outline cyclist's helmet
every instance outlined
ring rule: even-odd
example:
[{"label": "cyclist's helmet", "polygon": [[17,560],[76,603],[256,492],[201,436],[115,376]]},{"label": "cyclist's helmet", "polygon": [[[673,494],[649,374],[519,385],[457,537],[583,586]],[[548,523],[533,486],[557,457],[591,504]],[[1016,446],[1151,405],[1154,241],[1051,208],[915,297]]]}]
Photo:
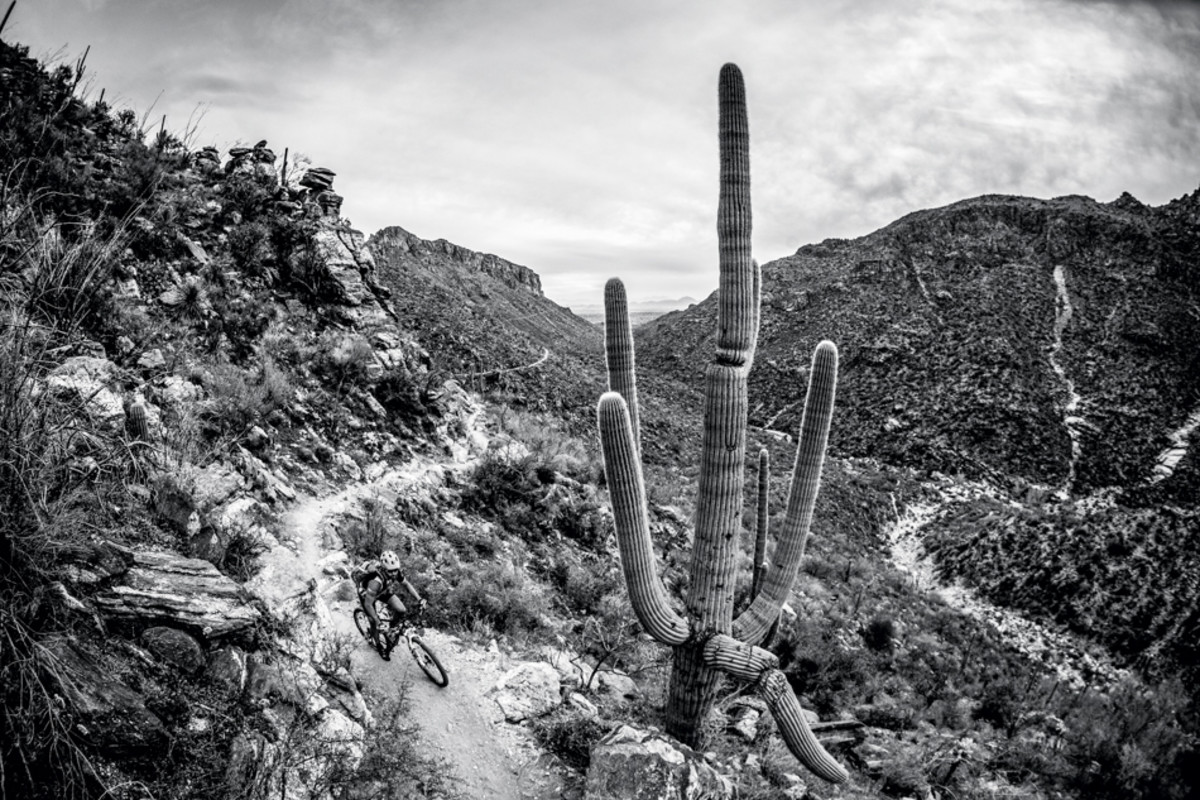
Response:
[{"label": "cyclist's helmet", "polygon": [[381,553],[379,561],[380,565],[385,569],[391,571],[398,571],[400,568],[400,561],[397,555],[394,551],[388,550]]}]

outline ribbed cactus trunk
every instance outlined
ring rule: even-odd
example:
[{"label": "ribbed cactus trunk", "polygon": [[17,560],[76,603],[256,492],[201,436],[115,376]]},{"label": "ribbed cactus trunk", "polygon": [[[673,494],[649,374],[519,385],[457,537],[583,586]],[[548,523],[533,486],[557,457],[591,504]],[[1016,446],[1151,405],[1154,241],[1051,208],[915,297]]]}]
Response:
[{"label": "ribbed cactus trunk", "polygon": [[[726,64],[719,81],[721,178],[718,224],[720,266],[719,317],[715,357],[706,369],[704,423],[696,528],[690,566],[691,582],[683,614],[676,613],[657,575],[650,535],[636,421],[638,417],[632,338],[623,286],[615,279],[606,286],[606,352],[610,387],[598,405],[598,421],[623,573],[636,616],[651,637],[674,648],[666,721],[668,732],[690,745],[702,746],[704,720],[711,709],[722,673],[751,684],[770,707],[789,749],[815,774],[838,783],[847,777],[845,770],[822,749],[809,728],[775,656],[756,646],[770,629],[797,576],[820,479],[836,384],[836,347],[823,341],[815,351],[786,520],[769,569],[753,602],[735,621],[733,614],[736,561],[740,544],[748,399],[747,381],[759,329],[760,272],[751,257],[748,134],[743,80],[737,66]],[[760,489],[759,505],[765,517],[765,488]]]},{"label": "ribbed cactus trunk", "polygon": [[769,451],[765,449],[760,450],[758,473],[758,491],[756,513],[756,530],[753,555],[753,564],[751,600],[759,594],[768,565],[766,558],[766,549],[769,532],[769,507],[770,461]]},{"label": "ribbed cactus trunk", "polygon": [[[757,297],[754,263],[751,256],[751,214],[748,128],[744,84],[739,69],[727,64],[719,75],[720,190],[717,221],[720,273],[716,354],[705,373],[704,395],[705,399],[701,466],[687,611],[702,631],[727,635],[731,632],[737,556],[740,543],[748,405],[747,378],[755,344]],[[702,642],[676,647],[667,708],[667,732],[689,745],[700,746],[703,720],[712,706],[722,673],[704,662]]]}]

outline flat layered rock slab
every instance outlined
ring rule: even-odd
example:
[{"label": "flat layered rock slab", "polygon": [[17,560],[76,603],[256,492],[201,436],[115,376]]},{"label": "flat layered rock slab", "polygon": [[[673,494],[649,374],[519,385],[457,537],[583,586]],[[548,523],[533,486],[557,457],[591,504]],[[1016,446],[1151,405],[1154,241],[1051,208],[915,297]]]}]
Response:
[{"label": "flat layered rock slab", "polygon": [[255,625],[261,617],[260,611],[247,603],[248,596],[239,584],[219,572],[210,562],[169,553],[141,551],[135,552],[133,564],[123,577],[123,583],[98,596],[96,600],[102,614],[109,618],[140,623],[147,626],[164,625],[186,629],[208,639],[217,639],[241,633]]}]

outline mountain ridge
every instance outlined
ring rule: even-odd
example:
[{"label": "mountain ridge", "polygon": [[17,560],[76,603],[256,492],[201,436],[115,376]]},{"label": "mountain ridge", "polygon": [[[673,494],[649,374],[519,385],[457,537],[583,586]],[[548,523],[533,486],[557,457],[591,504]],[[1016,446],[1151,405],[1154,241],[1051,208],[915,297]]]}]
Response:
[{"label": "mountain ridge", "polygon": [[[1063,301],[1054,280],[1059,265],[1074,314],[1059,333],[1062,367],[1083,398],[1079,468],[1080,490],[1135,483],[1148,472],[1167,437],[1200,401],[1197,385],[1200,320],[1193,318],[1197,289],[1190,254],[1195,247],[1200,190],[1153,210],[1126,195],[1108,204],[1076,196],[1043,200],[990,194],[911,214],[855,240],[827,239],[763,266],[763,332],[752,387],[755,396],[771,398],[754,413],[759,424],[774,423],[788,429],[798,422],[797,395],[808,349],[821,337],[835,340],[843,353],[842,426],[835,426],[832,445],[847,455],[876,455],[888,461],[979,476],[994,470],[1043,484],[1062,485],[1070,471],[1072,433],[1064,422],[1067,388],[1046,355],[1055,348],[1056,307]],[[711,296],[690,309],[666,315],[642,330],[644,365],[696,381],[694,354],[709,347],[716,300]],[[951,430],[933,430],[927,418],[939,413]],[[1183,471],[1196,471],[1193,457]]]}]

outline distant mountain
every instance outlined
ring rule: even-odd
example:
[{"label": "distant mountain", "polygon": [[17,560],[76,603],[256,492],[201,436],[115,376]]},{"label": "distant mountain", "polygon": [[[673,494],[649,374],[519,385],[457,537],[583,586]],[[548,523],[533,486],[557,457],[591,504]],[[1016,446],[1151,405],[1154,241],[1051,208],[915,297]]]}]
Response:
[{"label": "distant mountain", "polygon": [[[638,300],[634,298],[629,298],[629,311],[632,323],[635,326],[643,324],[672,311],[684,309],[696,303],[695,299],[689,296],[675,299],[660,298],[649,300]],[[604,320],[604,308],[602,303],[572,306],[572,312],[592,323],[602,325]]]},{"label": "distant mountain", "polygon": [[[908,215],[875,233],[853,240],[828,239],[763,267],[763,317],[758,356],[751,377],[752,423],[786,431],[797,428],[810,351],[825,337],[839,344],[842,374],[831,444],[841,454],[877,457],[891,463],[974,476],[1010,476],[1078,494],[1106,486],[1131,488],[1150,484],[1157,461],[1200,404],[1200,190],[1159,208],[1148,207],[1127,194],[1110,204],[1075,196],[1047,200],[990,195]],[[715,295],[688,309],[665,315],[639,331],[639,366],[697,384],[713,346],[716,310]],[[1169,479],[1155,482],[1156,497],[1194,498],[1200,486],[1199,445],[1188,450]]]},{"label": "distant mountain", "polygon": [[572,348],[590,348],[599,343],[597,332],[582,319],[544,296],[539,276],[531,269],[491,254],[479,253],[444,240],[424,240],[396,225],[376,232],[368,242],[384,281],[395,283],[397,310],[416,294],[442,295],[450,305],[448,316],[458,325],[466,320],[487,317],[489,322],[501,326],[495,333],[506,328],[521,332],[536,346],[561,348],[566,342]]}]

